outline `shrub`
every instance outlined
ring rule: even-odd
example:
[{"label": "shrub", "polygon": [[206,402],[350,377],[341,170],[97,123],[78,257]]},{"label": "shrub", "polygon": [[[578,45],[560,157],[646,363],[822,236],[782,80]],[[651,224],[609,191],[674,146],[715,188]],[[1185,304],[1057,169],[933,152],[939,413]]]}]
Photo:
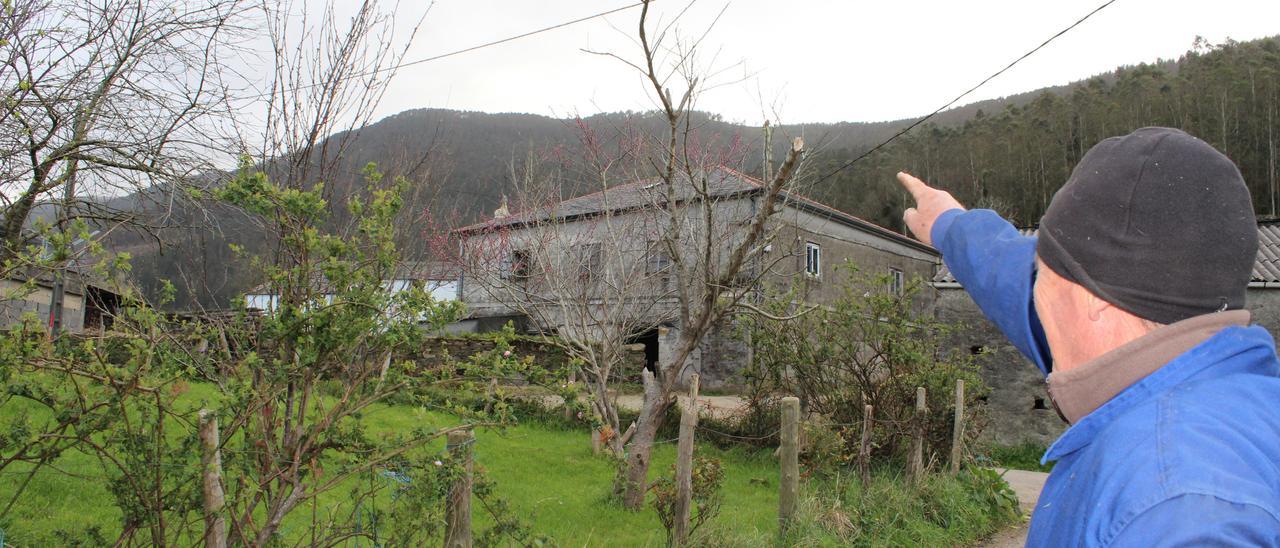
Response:
[{"label": "shrub", "polygon": [[846,476],[838,476],[824,483],[821,490],[808,492],[800,499],[795,518],[783,535],[781,544],[787,546],[926,546],[967,545],[1016,521],[1019,517],[1016,498],[997,473],[984,469],[966,470],[957,475],[933,475],[914,487],[883,466],[875,471],[871,485],[864,488]]},{"label": "shrub", "polygon": [[[698,529],[719,514],[722,497],[720,493],[723,479],[723,469],[719,460],[712,458],[694,457],[692,473],[692,488],[689,535],[692,538]],[[651,503],[665,529],[668,547],[674,545],[674,529],[676,517],[677,489],[675,478],[675,466],[673,463],[670,475],[658,478],[650,485],[649,490],[653,495]]]},{"label": "shrub", "polygon": [[[751,317],[743,322],[754,347],[753,363],[745,373],[749,404],[768,406],[770,413],[777,394],[793,394],[800,397],[805,411],[827,417],[845,441],[844,453],[857,454],[865,403],[873,406],[872,448],[874,457],[905,459],[916,427],[924,427],[926,455],[946,455],[951,444],[955,382],[962,378],[966,384],[966,410],[972,410],[965,431],[967,440],[975,440],[982,426],[982,408],[977,404],[986,392],[971,358],[961,353],[943,353],[943,339],[949,327],[936,321],[914,302],[922,283],[916,278],[900,293],[889,291],[889,277],[865,276],[848,262],[838,269],[846,273],[838,298],[827,307],[816,308],[786,322]],[[776,316],[795,315],[800,300],[793,292],[773,299],[764,306]],[[926,388],[928,412],[920,422],[915,416],[916,387]]]}]

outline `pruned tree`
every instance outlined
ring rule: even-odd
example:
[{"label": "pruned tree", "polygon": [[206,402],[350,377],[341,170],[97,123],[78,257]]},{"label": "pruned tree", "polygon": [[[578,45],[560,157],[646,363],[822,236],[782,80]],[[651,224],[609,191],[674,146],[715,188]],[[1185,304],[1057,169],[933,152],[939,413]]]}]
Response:
[{"label": "pruned tree", "polygon": [[650,29],[650,2],[643,3],[638,28],[639,62],[614,53],[600,53],[627,64],[641,75],[657,104],[657,131],[635,131],[627,127],[602,130],[579,123],[581,148],[567,177],[590,181],[594,194],[559,202],[566,181],[543,183],[556,191],[521,193],[510,216],[463,230],[463,254],[472,265],[470,279],[497,305],[529,315],[539,329],[555,333],[582,360],[592,386],[594,410],[615,433],[619,427],[605,398],[605,384],[619,362],[626,338],[657,325],[669,325],[667,343],[653,371],[640,372],[645,394],[637,422],[615,441],[615,453],[626,442],[625,506],[641,510],[655,436],[707,334],[740,311],[760,312],[751,304],[752,296],[774,264],[789,255],[764,253],[780,227],[774,220],[799,172],[804,143],[796,138],[786,156],[766,182],[741,173],[748,156],[740,138],[723,143],[699,131],[706,118],[695,111],[701,92],[724,83],[714,81],[722,72],[702,65],[700,40],[684,41],[673,32],[674,21]]},{"label": "pruned tree", "polygon": [[[734,147],[716,147],[700,140],[693,114],[701,92],[717,84],[708,79],[719,72],[701,66],[700,39],[686,42],[673,34],[671,22],[651,36],[648,19],[651,2],[644,2],[637,32],[643,56],[639,63],[624,61],[643,75],[666,123],[663,132],[648,142],[645,161],[656,176],[652,202],[647,208],[659,227],[657,239],[672,259],[671,269],[676,298],[677,337],[669,356],[660,362],[656,375],[643,373],[644,396],[635,431],[628,448],[624,506],[636,510],[642,508],[650,456],[658,432],[694,354],[710,330],[744,307],[750,309],[751,290],[767,271],[770,260],[763,256],[779,225],[770,222],[786,200],[785,189],[793,183],[801,163],[804,142],[797,137],[770,181],[761,181],[755,201],[734,200],[719,189],[726,178],[725,164],[741,157]],[[673,95],[671,85],[679,86]]]}]

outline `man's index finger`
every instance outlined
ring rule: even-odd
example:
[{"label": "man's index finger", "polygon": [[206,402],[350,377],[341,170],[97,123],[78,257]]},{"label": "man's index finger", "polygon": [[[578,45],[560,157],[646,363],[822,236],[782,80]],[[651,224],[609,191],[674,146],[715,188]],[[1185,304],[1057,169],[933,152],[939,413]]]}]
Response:
[{"label": "man's index finger", "polygon": [[897,179],[918,202],[921,194],[929,188],[923,181],[905,172],[897,172]]}]

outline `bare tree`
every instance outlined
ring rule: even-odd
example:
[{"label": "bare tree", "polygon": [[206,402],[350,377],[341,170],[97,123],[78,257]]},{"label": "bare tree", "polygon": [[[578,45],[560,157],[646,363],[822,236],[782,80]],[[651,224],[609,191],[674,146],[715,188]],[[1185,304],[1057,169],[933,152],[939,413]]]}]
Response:
[{"label": "bare tree", "polygon": [[[786,199],[783,191],[793,179],[800,164],[803,142],[797,138],[771,180],[764,181],[757,201],[747,208],[743,200],[733,200],[716,188],[724,179],[723,165],[729,158],[699,140],[694,114],[699,94],[710,86],[708,78],[716,73],[700,67],[699,40],[683,41],[672,33],[670,23],[650,37],[647,21],[651,1],[644,2],[637,31],[643,55],[640,63],[624,61],[643,74],[658,102],[660,113],[666,121],[665,131],[649,147],[648,161],[657,176],[656,197],[649,208],[661,226],[658,239],[672,259],[672,275],[676,289],[678,336],[669,357],[660,362],[657,375],[642,373],[645,397],[628,450],[624,504],[630,509],[641,509],[653,444],[669,407],[675,402],[677,389],[690,360],[711,328],[744,306],[749,307],[750,290],[764,274],[762,255],[778,226],[770,221]],[[675,95],[671,85],[679,86]]]},{"label": "bare tree", "polygon": [[[582,363],[592,385],[593,409],[614,432],[619,430],[615,412],[605,398],[608,379],[620,362],[626,338],[657,325],[671,325],[655,372],[643,371],[644,397],[638,421],[617,439],[612,449],[617,453],[626,442],[627,480],[623,504],[632,509],[642,508],[649,457],[659,428],[706,335],[738,311],[757,312],[750,299],[773,265],[788,255],[764,252],[782,225],[771,221],[780,210],[799,167],[803,145],[798,138],[768,181],[759,181],[740,172],[747,155],[740,139],[721,143],[700,128],[707,118],[694,111],[701,93],[714,86],[718,71],[703,68],[698,41],[683,41],[672,32],[674,22],[662,26],[651,37],[648,18],[650,3],[646,1],[640,16],[638,41],[643,57],[638,63],[612,53],[602,53],[628,64],[641,74],[657,102],[661,130],[648,133],[613,127],[609,140],[597,136],[597,129],[581,122],[578,170],[568,176],[591,181],[595,194],[563,201],[555,191],[521,191],[515,213],[463,231],[463,249],[475,293],[468,297],[528,315],[541,330],[554,332]],[[562,183],[548,185],[557,191],[568,186]]]},{"label": "bare tree", "polygon": [[[513,166],[513,178],[517,183],[512,213],[462,231],[464,273],[471,284],[472,301],[495,304],[527,317],[548,342],[561,348],[577,363],[586,383],[589,405],[603,441],[619,459],[634,429],[623,431],[615,402],[609,396],[609,385],[624,371],[628,342],[675,320],[674,286],[671,282],[671,258],[656,236],[660,229],[652,215],[636,208],[648,205],[652,197],[642,181],[614,180],[613,170],[630,175],[634,170],[624,168],[644,142],[631,127],[617,129],[613,143],[601,143],[592,129],[582,124],[584,150],[575,165],[545,171],[532,151],[520,170]],[[566,202],[560,200],[563,189],[573,184],[565,178],[581,178],[593,182],[595,192]]]},{"label": "bare tree", "polygon": [[12,264],[34,237],[27,223],[42,204],[58,204],[57,229],[79,218],[112,225],[137,219],[103,205],[100,199],[144,190],[162,202],[185,197],[181,191],[200,178],[195,176],[211,169],[225,147],[214,139],[206,121],[227,115],[229,91],[223,59],[236,48],[244,0],[15,0],[4,3],[0,26],[0,194],[0,264]]}]

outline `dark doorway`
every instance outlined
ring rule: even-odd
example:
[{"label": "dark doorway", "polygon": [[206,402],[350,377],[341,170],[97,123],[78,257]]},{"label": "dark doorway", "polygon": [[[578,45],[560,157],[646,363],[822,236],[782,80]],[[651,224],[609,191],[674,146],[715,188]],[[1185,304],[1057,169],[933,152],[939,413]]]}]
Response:
[{"label": "dark doorway", "polygon": [[628,344],[644,344],[645,360],[645,369],[646,369],[656,374],[659,355],[658,329],[654,328],[631,337],[625,342]]},{"label": "dark doorway", "polygon": [[122,304],[122,300],[120,295],[109,290],[86,284],[85,289],[85,313],[83,326],[85,330],[94,329],[105,330],[111,328],[115,318],[119,312]]}]

